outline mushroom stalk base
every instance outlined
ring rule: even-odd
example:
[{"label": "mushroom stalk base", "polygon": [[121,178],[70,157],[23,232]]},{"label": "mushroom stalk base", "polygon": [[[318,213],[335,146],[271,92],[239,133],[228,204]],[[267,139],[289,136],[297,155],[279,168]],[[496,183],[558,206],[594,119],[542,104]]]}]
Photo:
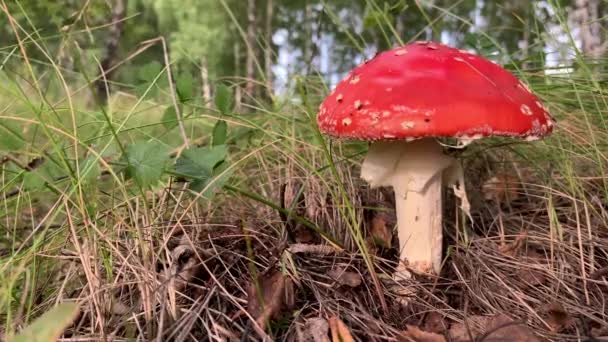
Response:
[{"label": "mushroom stalk base", "polygon": [[442,259],[442,174],[444,170],[452,165],[454,159],[443,154],[442,148],[435,140],[430,138],[409,142],[401,141],[373,142],[362,165],[361,177],[369,183],[372,188],[382,186],[392,186],[395,192],[395,196],[400,254],[400,263],[394,276],[396,280],[412,278],[408,268],[417,273],[439,273]]}]

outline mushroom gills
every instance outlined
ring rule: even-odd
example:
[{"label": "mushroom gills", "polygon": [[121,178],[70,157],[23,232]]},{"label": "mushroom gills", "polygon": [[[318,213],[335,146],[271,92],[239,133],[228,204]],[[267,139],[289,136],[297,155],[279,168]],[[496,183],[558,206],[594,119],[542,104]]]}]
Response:
[{"label": "mushroom gills", "polygon": [[442,187],[443,171],[450,168],[455,163],[454,159],[444,154],[441,146],[434,138],[425,138],[414,142],[396,141],[381,141],[373,142],[370,147],[361,169],[361,177],[369,183],[372,188],[383,186],[392,186],[395,192],[395,196],[400,254],[400,262],[395,275],[396,279],[412,277],[407,268],[417,273],[439,273],[441,264],[442,240]]}]

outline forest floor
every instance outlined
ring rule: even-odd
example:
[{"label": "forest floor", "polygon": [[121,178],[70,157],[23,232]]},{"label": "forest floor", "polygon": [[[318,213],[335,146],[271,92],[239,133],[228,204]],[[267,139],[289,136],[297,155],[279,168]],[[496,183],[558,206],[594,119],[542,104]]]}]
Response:
[{"label": "forest floor", "polygon": [[[579,202],[544,184],[548,174],[538,174],[538,168],[499,163],[493,153],[465,160],[471,206],[472,224],[458,209],[457,199],[446,189],[444,259],[440,276],[419,275],[410,281],[397,283],[391,278],[397,259],[394,206],[390,189],[370,190],[357,176],[357,167],[339,167],[349,205],[313,174],[293,171],[277,180],[271,168],[254,173],[253,191],[276,199],[281,208],[292,211],[290,216],[254,200],[231,196],[203,208],[186,200],[178,202],[180,183],[157,194],[153,210],[177,218],[136,232],[154,240],[148,251],[152,264],[146,264],[140,238],[133,236],[127,222],[116,223],[112,247],[114,283],[100,284],[93,274],[84,274],[83,284],[67,297],[82,299],[84,311],[67,333],[76,341],[85,338],[102,325],[107,338],[114,340],[147,336],[162,336],[163,340],[223,340],[352,341],[564,341],[599,340],[608,336],[606,301],[608,282],[608,230],[601,186],[601,176],[584,176],[584,189],[594,203]],[[364,252],[357,249],[344,208],[352,208],[366,244]],[[399,288],[416,289],[406,306]],[[309,223],[325,229],[324,236],[305,226]],[[364,254],[371,256],[375,276],[366,265]],[[560,182],[560,174],[548,171],[554,182]],[[79,261],[87,251],[80,250]],[[379,281],[380,293],[373,282]]]}]

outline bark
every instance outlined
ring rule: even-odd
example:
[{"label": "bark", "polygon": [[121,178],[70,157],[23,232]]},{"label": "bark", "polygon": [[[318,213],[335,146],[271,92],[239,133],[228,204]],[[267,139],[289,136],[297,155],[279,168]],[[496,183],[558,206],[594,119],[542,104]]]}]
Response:
[{"label": "bark", "polygon": [[202,93],[204,104],[205,102],[205,107],[211,107],[211,94],[208,73],[208,65],[206,57],[202,57],[201,60],[201,75]]},{"label": "bark", "polygon": [[127,0],[114,0],[111,19],[112,24],[109,29],[109,34],[105,42],[104,55],[100,65],[100,73],[94,84],[94,88],[95,94],[99,102],[104,105],[107,103],[110,92],[110,83],[115,73],[115,70],[108,71],[115,62],[121,37],[122,37],[124,29],[124,20],[126,17]]},{"label": "bark", "polygon": [[272,98],[273,92],[273,83],[272,60],[273,51],[272,46],[272,28],[273,6],[273,0],[267,0],[265,29],[266,33],[266,45],[264,53],[265,66],[266,76],[266,89],[268,94],[270,98]]},{"label": "bark", "polygon": [[602,24],[603,20],[600,17],[600,0],[575,0],[575,8],[571,14],[571,19],[579,29],[579,38],[581,45],[581,49],[584,54],[592,58],[599,58],[605,53],[608,48],[608,41],[603,39],[602,28]]},{"label": "bark", "polygon": [[[234,65],[235,75],[239,76],[243,74],[241,74],[241,55],[240,51],[241,51],[239,46],[238,41],[235,40],[234,45]],[[235,111],[239,112],[241,110],[242,98],[242,87],[238,82],[235,88]]]},{"label": "bark", "polygon": [[246,37],[247,41],[246,73],[246,83],[245,90],[248,96],[255,97],[255,52],[257,44],[256,38],[257,30],[256,11],[255,0],[248,0],[247,7],[247,16],[248,20]]}]

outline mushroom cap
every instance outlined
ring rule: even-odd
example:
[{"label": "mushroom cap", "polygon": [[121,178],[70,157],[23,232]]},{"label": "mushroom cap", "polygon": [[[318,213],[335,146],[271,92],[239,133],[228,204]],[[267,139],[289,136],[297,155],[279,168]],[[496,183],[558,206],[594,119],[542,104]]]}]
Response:
[{"label": "mushroom cap", "polygon": [[550,133],[554,122],[547,109],[529,89],[511,73],[491,61],[472,53],[434,42],[416,42],[383,52],[351,71],[322,103],[317,120],[321,131],[335,137],[366,140],[412,139],[426,137],[454,137],[462,139],[474,139],[489,136],[509,136],[537,140]]}]

